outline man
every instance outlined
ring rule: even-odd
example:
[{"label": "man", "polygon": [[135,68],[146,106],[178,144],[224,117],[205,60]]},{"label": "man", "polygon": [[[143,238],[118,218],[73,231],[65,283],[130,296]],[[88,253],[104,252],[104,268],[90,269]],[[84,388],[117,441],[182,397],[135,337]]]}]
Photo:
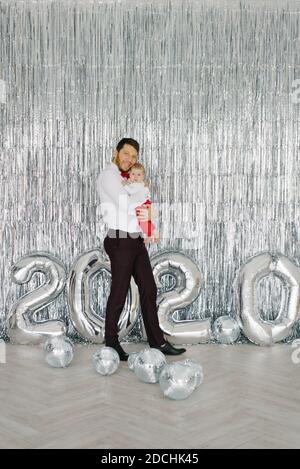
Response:
[{"label": "man", "polygon": [[122,184],[122,178],[129,176],[128,171],[137,160],[139,151],[139,144],[136,140],[129,138],[123,138],[117,145],[113,155],[113,159],[99,175],[97,181],[97,189],[100,197],[102,214],[109,228],[104,241],[104,248],[110,258],[112,275],[110,295],[107,302],[105,326],[105,344],[115,349],[123,361],[128,360],[128,355],[121,346],[118,339],[118,321],[123,309],[130,284],[131,275],[133,276],[139,290],[142,314],[150,347],[158,349],[165,354],[176,355],[186,352],[184,348],[177,349],[164,339],[163,333],[159,326],[157,311],[157,288],[153,274],[148,252],[146,248],[142,230],[137,220],[144,221],[151,220],[153,215],[152,206],[148,207],[144,205],[142,209],[136,209],[137,216],[130,212],[130,197]]}]

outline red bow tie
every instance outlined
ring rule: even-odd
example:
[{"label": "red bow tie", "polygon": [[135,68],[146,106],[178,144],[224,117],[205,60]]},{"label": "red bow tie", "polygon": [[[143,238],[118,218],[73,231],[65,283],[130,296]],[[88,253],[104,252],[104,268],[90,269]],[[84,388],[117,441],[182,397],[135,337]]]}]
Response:
[{"label": "red bow tie", "polygon": [[131,176],[130,175],[127,171],[121,171],[121,175],[122,177],[126,177],[127,179]]}]

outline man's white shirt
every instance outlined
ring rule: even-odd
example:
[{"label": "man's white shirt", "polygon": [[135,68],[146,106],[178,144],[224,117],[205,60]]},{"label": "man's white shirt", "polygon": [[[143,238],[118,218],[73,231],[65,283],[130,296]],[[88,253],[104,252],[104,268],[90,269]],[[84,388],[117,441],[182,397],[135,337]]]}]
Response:
[{"label": "man's white shirt", "polygon": [[105,168],[99,175],[97,179],[96,186],[97,191],[100,197],[100,207],[104,222],[108,224],[108,228],[118,229],[132,233],[133,232],[143,232],[138,222],[134,209],[136,205],[136,201],[130,199],[133,196],[128,193],[122,183],[122,178],[121,173],[118,167],[115,163],[111,162]]}]

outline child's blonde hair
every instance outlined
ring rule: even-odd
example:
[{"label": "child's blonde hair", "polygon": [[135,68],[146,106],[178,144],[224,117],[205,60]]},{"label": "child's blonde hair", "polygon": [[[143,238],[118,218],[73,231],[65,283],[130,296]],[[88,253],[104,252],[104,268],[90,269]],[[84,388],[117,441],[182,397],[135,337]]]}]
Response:
[{"label": "child's blonde hair", "polygon": [[133,169],[141,169],[145,175],[145,169],[143,164],[138,162],[137,162],[135,163],[130,167],[129,172]]}]

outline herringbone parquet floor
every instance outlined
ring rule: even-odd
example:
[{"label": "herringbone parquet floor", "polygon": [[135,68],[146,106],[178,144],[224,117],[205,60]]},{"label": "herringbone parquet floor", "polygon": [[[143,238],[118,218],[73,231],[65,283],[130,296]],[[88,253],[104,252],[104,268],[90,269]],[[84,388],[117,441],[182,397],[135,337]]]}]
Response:
[{"label": "herringbone parquet floor", "polygon": [[[189,346],[185,357],[195,359],[202,364],[205,375],[204,383],[187,399],[182,401],[173,401],[164,397],[158,384],[146,384],[139,381],[124,361],[115,375],[103,378],[94,371],[90,356],[99,346],[76,346],[74,360],[67,369],[53,369],[44,362],[42,348],[37,347],[7,345],[7,364],[0,364],[0,448],[7,448],[236,448],[300,448],[300,365],[293,364],[291,357],[293,350],[290,345],[281,344],[268,348],[251,345],[220,346],[210,345]],[[135,351],[144,348],[145,344],[123,344],[126,351]],[[168,358],[169,363],[178,358]]]}]

